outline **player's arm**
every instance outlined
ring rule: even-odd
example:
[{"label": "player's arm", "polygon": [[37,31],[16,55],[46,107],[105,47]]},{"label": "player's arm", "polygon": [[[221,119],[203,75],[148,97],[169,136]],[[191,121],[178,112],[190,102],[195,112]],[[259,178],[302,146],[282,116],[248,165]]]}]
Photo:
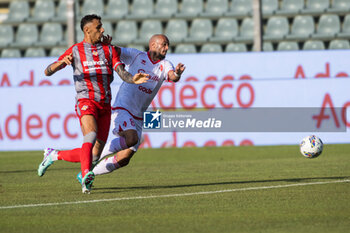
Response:
[{"label": "player's arm", "polygon": [[70,53],[61,60],[55,62],[49,65],[45,70],[45,74],[46,76],[50,76],[59,70],[63,68],[67,65],[71,65],[73,60],[72,53]]},{"label": "player's arm", "polygon": [[117,46],[113,46],[113,56],[115,59],[115,63],[114,68],[122,80],[128,83],[137,84],[139,84],[147,82],[149,78],[149,75],[145,73],[138,73],[134,75],[134,76],[127,71],[126,72],[124,64],[120,62],[121,50],[121,48]]},{"label": "player's arm", "polygon": [[176,82],[180,80],[181,76],[184,71],[186,67],[185,68],[184,64],[180,63],[176,66],[175,70],[173,70],[169,71],[168,76],[169,76],[169,80],[174,81],[172,82]]},{"label": "player's arm", "polygon": [[115,70],[118,74],[122,80],[128,83],[137,84],[141,84],[147,82],[149,78],[149,75],[145,73],[138,73],[134,75],[134,76],[127,71],[125,70],[124,65],[118,65],[115,69]]}]

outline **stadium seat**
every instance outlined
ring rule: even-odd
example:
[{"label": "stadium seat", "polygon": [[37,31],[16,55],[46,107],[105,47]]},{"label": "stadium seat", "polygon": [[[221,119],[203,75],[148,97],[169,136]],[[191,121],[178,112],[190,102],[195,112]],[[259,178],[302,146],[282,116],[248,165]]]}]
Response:
[{"label": "stadium seat", "polygon": [[34,43],[38,41],[38,29],[37,24],[31,24],[23,23],[18,26],[17,32],[15,38],[15,42],[11,45],[14,47],[25,47],[33,45]]},{"label": "stadium seat", "polygon": [[336,49],[350,49],[350,45],[349,40],[343,39],[334,39],[336,40],[331,40],[331,41],[329,45],[329,49],[335,50]]},{"label": "stadium seat", "polygon": [[39,37],[39,41],[35,43],[36,45],[45,47],[46,46],[54,46],[61,42],[63,39],[64,41],[63,34],[63,29],[61,24],[59,23],[52,23],[48,22],[43,24]]},{"label": "stadium seat", "polygon": [[129,9],[128,1],[126,0],[109,0],[106,7],[106,13],[103,19],[108,20],[116,20],[124,18],[128,13],[128,7]]},{"label": "stadium seat", "polygon": [[21,57],[21,54],[19,49],[12,49],[6,48],[2,50],[1,55],[2,58],[17,58]]},{"label": "stadium seat", "polygon": [[286,36],[289,39],[299,39],[304,40],[308,38],[314,33],[315,29],[315,24],[314,19],[312,16],[308,15],[298,15],[294,17],[291,29],[291,34]]},{"label": "stadium seat", "polygon": [[132,43],[137,37],[137,26],[135,21],[126,20],[122,20],[118,22],[118,23],[115,30],[112,42],[114,44],[125,44]]},{"label": "stadium seat", "polygon": [[49,55],[51,57],[58,57],[62,55],[66,50],[66,48],[64,47],[54,47],[52,48],[51,49]]},{"label": "stadium seat", "polygon": [[46,22],[52,19],[55,15],[55,6],[53,0],[36,0],[32,14],[30,18],[28,18],[28,22]]},{"label": "stadium seat", "polygon": [[349,14],[345,16],[342,26],[342,30],[338,35],[338,37],[343,38],[350,38],[350,14]]},{"label": "stadium seat", "polygon": [[157,0],[155,7],[155,14],[151,17],[154,18],[163,19],[168,19],[176,14],[178,9],[177,0]]},{"label": "stadium seat", "polygon": [[196,48],[194,44],[180,44],[176,45],[174,53],[197,53]]},{"label": "stadium seat", "polygon": [[303,46],[303,50],[325,50],[325,46],[323,41],[317,40],[309,40],[305,42]]},{"label": "stadium seat", "polygon": [[9,8],[9,12],[8,17],[5,22],[12,23],[20,23],[27,19],[29,17],[30,13],[30,11],[29,2],[25,0],[22,0],[18,1],[10,1]]},{"label": "stadium seat", "polygon": [[148,44],[148,42],[152,35],[157,34],[162,34],[162,26],[160,21],[158,20],[144,20],[141,25],[138,39],[135,40],[135,43]]},{"label": "stadium seat", "polygon": [[66,46],[70,46],[68,44],[68,30],[64,30],[63,32],[63,36],[62,40],[58,43],[58,46],[62,46],[62,47]]},{"label": "stadium seat", "polygon": [[[66,17],[67,11],[67,1],[65,0],[60,0],[58,4],[58,6],[56,10],[56,15],[52,20],[56,22],[66,22],[67,20],[67,15]],[[75,14],[78,15],[80,14],[80,7],[78,1],[75,1]]]},{"label": "stadium seat", "polygon": [[263,46],[262,50],[266,52],[273,51],[274,51],[273,44],[270,42],[263,42],[263,44],[262,48]]},{"label": "stadium seat", "polygon": [[180,12],[176,14],[176,17],[185,18],[189,18],[191,19],[197,16],[201,13],[203,12],[203,0],[183,0],[181,4],[180,11]]},{"label": "stadium seat", "polygon": [[83,16],[90,14],[96,14],[102,16],[104,15],[104,4],[102,0],[84,0],[82,5],[80,15]]},{"label": "stadium seat", "polygon": [[327,12],[332,13],[337,13],[339,14],[346,13],[350,12],[350,0],[333,0],[332,3],[331,8],[329,8],[328,7]]},{"label": "stadium seat", "polygon": [[317,30],[316,34],[313,35],[313,38],[323,39],[327,39],[335,37],[336,33],[339,33],[340,31],[340,20],[338,15],[332,14],[323,14],[325,15],[321,15],[321,16],[318,23]]},{"label": "stadium seat", "polygon": [[252,41],[254,36],[254,22],[252,18],[244,18],[241,24],[240,28],[240,32],[239,37],[236,38],[236,41]]},{"label": "stadium seat", "polygon": [[238,28],[238,24],[236,19],[232,18],[220,18],[218,22],[215,29],[214,36],[210,38],[210,41],[217,42],[229,42],[233,40],[233,39],[237,37],[239,29]]},{"label": "stadium seat", "polygon": [[227,45],[225,49],[225,52],[247,52],[247,48],[246,44],[242,43],[231,43],[227,44]]},{"label": "stadium seat", "polygon": [[134,48],[139,50],[142,51],[146,51],[146,50],[145,46],[141,45],[132,44],[128,44],[126,47],[130,48]]},{"label": "stadium seat", "polygon": [[303,13],[310,14],[321,14],[325,12],[329,7],[329,0],[307,0],[306,3],[306,8],[302,10]]},{"label": "stadium seat", "polygon": [[267,24],[265,34],[263,38],[267,40],[279,40],[284,38],[289,32],[289,24],[287,18],[282,16],[274,16],[269,18]]},{"label": "stadium seat", "polygon": [[276,11],[276,15],[277,14],[294,15],[300,12],[304,7],[304,0],[283,0],[281,4],[281,9]]},{"label": "stadium seat", "polygon": [[225,13],[226,16],[239,17],[247,17],[252,15],[252,10],[253,0],[232,0],[232,2],[230,6],[229,11]]},{"label": "stadium seat", "polygon": [[45,57],[46,55],[45,50],[42,48],[27,48],[25,52],[24,57]]},{"label": "stadium seat", "polygon": [[219,17],[223,15],[224,15],[224,13],[228,11],[228,0],[207,0],[205,7],[205,9],[203,13],[200,13],[201,16],[206,17]]},{"label": "stadium seat", "polygon": [[165,30],[165,36],[166,34],[170,41],[170,44],[175,43],[181,42],[183,39],[187,37],[188,33],[188,26],[186,21],[182,19],[170,19],[167,24]]},{"label": "stadium seat", "polygon": [[130,14],[125,17],[128,19],[145,19],[147,18],[153,14],[153,0],[134,0],[132,5]]},{"label": "stadium seat", "polygon": [[270,16],[274,14],[278,9],[278,0],[262,0],[262,12],[263,16]]},{"label": "stadium seat", "polygon": [[222,47],[220,44],[203,44],[200,50],[200,53],[221,53],[223,52]]},{"label": "stadium seat", "polygon": [[10,25],[4,24],[0,24],[0,48],[5,48],[13,42],[14,38],[14,31],[12,26]]},{"label": "stadium seat", "polygon": [[213,32],[213,26],[211,20],[207,19],[198,19],[198,18],[193,20],[189,31],[189,37],[185,38],[185,41],[188,42],[195,43],[200,42],[204,42],[206,41],[212,36]]},{"label": "stadium seat", "polygon": [[112,23],[108,21],[104,21],[102,22],[102,26],[104,29],[104,35],[108,35],[113,36],[114,31],[113,28]]},{"label": "stadium seat", "polygon": [[291,41],[282,41],[280,42],[279,42],[277,47],[277,51],[292,51],[299,50],[299,46],[297,42]]}]

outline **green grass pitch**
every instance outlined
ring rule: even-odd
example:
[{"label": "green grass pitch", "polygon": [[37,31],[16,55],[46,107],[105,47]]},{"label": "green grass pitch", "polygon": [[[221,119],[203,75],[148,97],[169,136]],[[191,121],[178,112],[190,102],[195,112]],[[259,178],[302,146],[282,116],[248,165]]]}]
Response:
[{"label": "green grass pitch", "polygon": [[123,232],[161,233],[178,232],[219,232],[293,232],[342,233],[350,231],[350,183],[345,181],[350,179],[350,145],[325,145],[323,153],[318,159],[306,159],[300,154],[298,146],[240,147],[164,149],[141,149],[134,157],[128,167],[123,168],[107,175],[96,177],[91,195],[81,194],[81,188],[74,177],[80,169],[80,165],[61,161],[54,162],[43,177],[37,177],[37,167],[42,159],[42,152],[0,152],[0,232],[46,232]]}]

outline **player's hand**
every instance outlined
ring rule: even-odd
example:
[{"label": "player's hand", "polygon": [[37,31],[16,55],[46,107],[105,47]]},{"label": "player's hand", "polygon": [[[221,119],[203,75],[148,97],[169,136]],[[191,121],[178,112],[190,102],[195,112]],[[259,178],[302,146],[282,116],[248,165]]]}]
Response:
[{"label": "player's hand", "polygon": [[73,56],[71,52],[70,54],[66,56],[62,59],[62,63],[65,63],[67,65],[71,65],[73,60]]},{"label": "player's hand", "polygon": [[177,76],[181,76],[184,71],[186,67],[185,68],[184,64],[180,63],[176,66],[174,73],[175,71],[175,73]]},{"label": "player's hand", "polygon": [[138,73],[133,76],[133,81],[135,84],[139,84],[146,83],[149,79],[149,74],[143,73]]},{"label": "player's hand", "polygon": [[107,44],[111,44],[112,38],[110,35],[105,35],[107,36],[103,35],[102,39],[102,43]]}]

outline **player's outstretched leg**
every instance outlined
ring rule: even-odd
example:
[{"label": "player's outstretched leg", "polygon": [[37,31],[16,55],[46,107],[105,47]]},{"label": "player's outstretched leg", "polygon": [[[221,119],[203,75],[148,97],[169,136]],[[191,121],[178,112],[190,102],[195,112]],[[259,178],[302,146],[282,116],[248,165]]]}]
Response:
[{"label": "player's outstretched leg", "polygon": [[[125,139],[124,137],[118,137],[116,138],[115,138],[111,141],[110,141],[105,145],[100,157],[99,160],[96,160],[92,162],[92,168],[91,170],[104,158],[115,153],[116,153],[121,150],[128,148],[126,144]],[[79,172],[76,177],[79,183],[82,183],[82,172]]]},{"label": "player's outstretched leg", "polygon": [[82,193],[86,194],[90,194],[92,187],[93,182],[95,177],[94,173],[91,171],[87,173],[82,180]]},{"label": "player's outstretched leg", "polygon": [[38,174],[40,177],[44,175],[48,167],[56,160],[57,160],[58,152],[58,151],[52,148],[46,148],[44,151],[44,156],[43,160],[39,165],[38,170]]}]

